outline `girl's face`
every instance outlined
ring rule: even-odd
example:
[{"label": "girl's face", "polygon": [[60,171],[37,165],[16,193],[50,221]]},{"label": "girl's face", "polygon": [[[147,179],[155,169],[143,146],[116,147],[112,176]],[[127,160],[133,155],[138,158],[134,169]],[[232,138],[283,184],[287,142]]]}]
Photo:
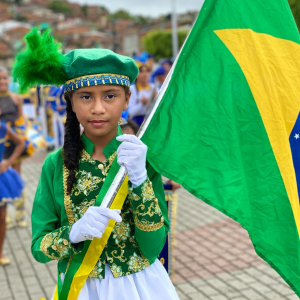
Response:
[{"label": "girl's face", "polygon": [[72,106],[73,110],[76,114],[78,120],[84,128],[85,134],[89,137],[103,137],[109,135],[115,135],[122,112],[126,110],[129,102],[130,94],[126,95],[123,87],[115,85],[99,85],[93,86],[83,87],[74,92],[72,98]]},{"label": "girl's face", "polygon": [[146,66],[143,66],[142,68],[141,66],[137,79],[138,82],[147,83],[148,83],[149,79],[149,75],[150,75],[148,70]]},{"label": "girl's face", "polygon": [[0,93],[4,93],[8,92],[9,78],[8,74],[6,72],[2,71],[0,71]]}]

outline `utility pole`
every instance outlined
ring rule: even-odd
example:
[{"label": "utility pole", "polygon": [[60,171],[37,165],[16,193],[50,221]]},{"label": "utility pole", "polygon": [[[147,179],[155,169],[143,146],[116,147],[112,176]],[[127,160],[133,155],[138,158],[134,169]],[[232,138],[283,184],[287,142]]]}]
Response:
[{"label": "utility pole", "polygon": [[173,55],[173,59],[175,59],[177,57],[179,49],[178,42],[177,22],[176,5],[176,0],[171,0],[172,2],[172,38],[172,46],[173,52],[172,50]]}]

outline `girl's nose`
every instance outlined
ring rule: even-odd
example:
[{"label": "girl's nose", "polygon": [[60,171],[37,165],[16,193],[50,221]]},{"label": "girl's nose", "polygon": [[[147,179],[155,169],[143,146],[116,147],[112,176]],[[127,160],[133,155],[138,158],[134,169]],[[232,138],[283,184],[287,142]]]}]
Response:
[{"label": "girl's nose", "polygon": [[92,112],[96,114],[101,114],[105,112],[105,108],[103,104],[104,104],[102,100],[103,99],[100,99],[96,98],[94,102],[93,109],[92,107]]}]

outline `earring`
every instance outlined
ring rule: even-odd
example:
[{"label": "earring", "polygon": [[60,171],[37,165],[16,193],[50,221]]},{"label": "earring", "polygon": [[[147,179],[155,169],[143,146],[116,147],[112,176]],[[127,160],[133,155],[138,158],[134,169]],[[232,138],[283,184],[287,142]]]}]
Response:
[{"label": "earring", "polygon": [[120,125],[124,123],[124,119],[121,117],[118,122],[119,126]]}]

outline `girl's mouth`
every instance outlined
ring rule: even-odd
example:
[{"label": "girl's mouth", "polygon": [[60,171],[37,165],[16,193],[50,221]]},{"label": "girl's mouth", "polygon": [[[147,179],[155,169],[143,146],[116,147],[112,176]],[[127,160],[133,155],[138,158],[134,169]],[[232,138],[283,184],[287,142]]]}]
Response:
[{"label": "girl's mouth", "polygon": [[95,127],[100,127],[104,125],[107,121],[99,120],[91,120],[93,121],[88,121]]}]

